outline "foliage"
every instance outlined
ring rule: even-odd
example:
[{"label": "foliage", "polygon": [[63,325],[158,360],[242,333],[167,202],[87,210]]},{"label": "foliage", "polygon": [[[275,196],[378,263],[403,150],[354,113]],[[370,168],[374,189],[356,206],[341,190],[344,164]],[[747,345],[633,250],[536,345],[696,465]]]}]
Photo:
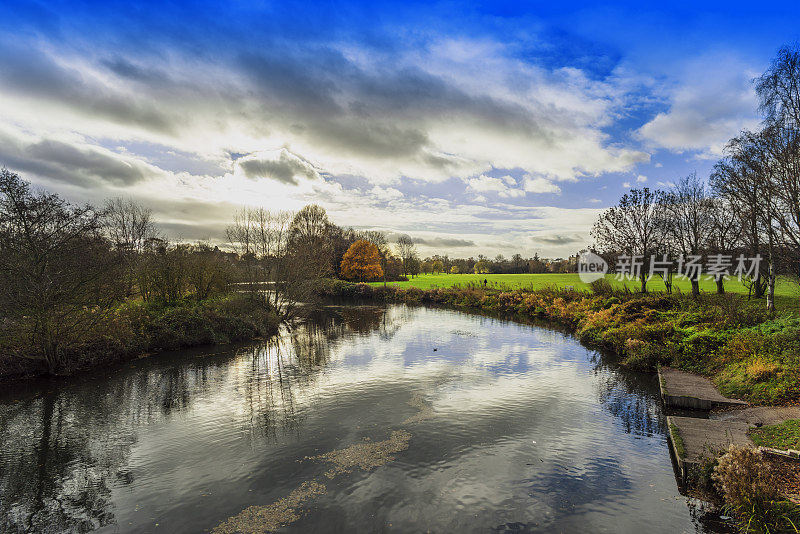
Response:
[{"label": "foliage", "polygon": [[732,445],[719,460],[712,476],[717,488],[725,503],[725,508],[735,519],[741,531],[749,533],[795,532],[800,523],[800,508],[779,496],[777,481],[770,465],[763,457],[763,453],[749,448],[740,448]]},{"label": "foliage", "polygon": [[242,295],[231,295],[202,301],[188,299],[169,305],[158,302],[126,302],[115,307],[90,329],[84,331],[79,341],[65,349],[63,357],[55,369],[44,369],[39,361],[28,357],[29,347],[19,343],[19,339],[0,328],[0,376],[36,375],[45,372],[64,374],[97,365],[104,365],[145,353],[216,343],[225,343],[248,340],[273,334],[277,329],[279,318],[273,309],[263,301],[255,301]]},{"label": "foliage", "polygon": [[383,276],[383,271],[380,264],[381,260],[378,248],[373,244],[365,240],[359,240],[352,244],[344,255],[341,264],[341,273],[345,279],[356,280],[363,282],[378,279]]},{"label": "foliage", "polygon": [[0,311],[0,321],[10,321],[16,331],[16,336],[30,346],[29,357],[43,361],[48,369],[57,369],[68,348],[79,340],[83,331],[102,319],[108,304],[117,297],[121,289],[115,274],[119,264],[102,233],[102,214],[89,206],[73,206],[54,194],[36,192],[17,175],[4,169],[0,173]]},{"label": "foliage", "polygon": [[608,296],[613,295],[614,289],[611,283],[605,278],[601,278],[591,282],[589,285],[592,292],[596,295]]}]

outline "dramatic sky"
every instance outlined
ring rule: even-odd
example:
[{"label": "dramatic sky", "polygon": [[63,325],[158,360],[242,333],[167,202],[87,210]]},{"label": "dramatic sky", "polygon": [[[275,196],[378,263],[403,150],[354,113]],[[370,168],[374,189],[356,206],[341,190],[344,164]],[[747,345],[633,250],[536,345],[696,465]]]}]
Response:
[{"label": "dramatic sky", "polygon": [[108,197],[132,198],[152,208],[163,230],[173,239],[222,241],[233,212],[245,205],[290,210],[318,202],[339,225],[407,233],[418,241],[423,256],[436,251],[456,256],[483,254],[566,255],[586,245],[593,218],[631,186],[661,187],[692,171],[706,177],[727,140],[741,129],[759,124],[751,79],[763,71],[779,46],[800,40],[800,2],[760,2],[488,2],[297,3],[263,1],[86,3],[74,0],[6,1],[0,5],[0,163],[38,185],[78,202],[99,202]]}]

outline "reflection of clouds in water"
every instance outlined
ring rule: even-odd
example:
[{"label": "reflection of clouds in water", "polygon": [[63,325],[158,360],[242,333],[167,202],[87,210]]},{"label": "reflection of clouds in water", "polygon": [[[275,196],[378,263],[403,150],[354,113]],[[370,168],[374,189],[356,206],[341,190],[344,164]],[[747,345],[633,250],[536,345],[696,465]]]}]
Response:
[{"label": "reflection of clouds in water", "polygon": [[[54,508],[39,508],[38,522],[50,518],[69,526],[85,520],[96,526],[104,522],[142,522],[130,509],[163,510],[166,495],[173,496],[174,510],[190,511],[199,531],[239,512],[254,502],[248,494],[248,486],[260,491],[260,502],[275,503],[290,496],[302,481],[326,481],[314,462],[295,463],[300,458],[350,450],[367,434],[380,440],[399,428],[415,434],[409,449],[385,469],[338,479],[336,483],[355,491],[313,496],[319,514],[332,514],[329,501],[392,521],[401,530],[419,526],[408,518],[421,518],[435,530],[473,530],[497,525],[535,529],[531,516],[552,527],[566,525],[567,516],[556,508],[571,497],[570,506],[600,507],[605,483],[610,489],[605,498],[614,506],[631,495],[646,500],[636,482],[658,465],[671,472],[660,433],[660,410],[645,376],[617,371],[587,357],[587,349],[560,333],[457,312],[400,306],[327,309],[268,343],[235,351],[187,351],[136,362],[98,380],[55,389],[52,416],[42,419],[42,400],[33,398],[14,405],[0,403],[0,508],[7,523],[13,507],[30,515],[41,493],[55,506],[55,494],[75,514],[62,520]],[[225,492],[218,509],[208,509],[197,488],[210,484]],[[42,448],[43,419],[62,426]],[[49,455],[40,479],[36,479],[40,449]],[[369,508],[377,492],[384,501],[380,511]],[[453,510],[459,519],[442,517],[442,509]],[[79,481],[88,480],[92,488],[88,493]],[[539,499],[537,491],[553,496]],[[649,501],[655,511],[662,505]]]}]

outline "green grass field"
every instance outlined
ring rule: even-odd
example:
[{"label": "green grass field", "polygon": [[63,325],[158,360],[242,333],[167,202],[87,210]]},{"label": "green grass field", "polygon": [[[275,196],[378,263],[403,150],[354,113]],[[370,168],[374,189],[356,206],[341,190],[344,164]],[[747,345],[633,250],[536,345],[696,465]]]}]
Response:
[{"label": "green grass field", "polygon": [[[424,289],[439,287],[465,286],[471,283],[481,284],[485,278],[489,286],[506,289],[537,289],[550,286],[562,288],[570,286],[577,290],[588,289],[588,285],[582,282],[577,274],[547,274],[423,274],[405,282],[389,282],[403,289],[413,287]],[[781,280],[776,288],[776,296],[785,297],[800,297],[800,287],[788,280]],[[747,294],[747,289],[736,279],[729,279],[725,284],[726,291],[736,293]],[[611,275],[607,275],[608,280],[615,286],[620,287],[626,285],[634,291],[639,291],[639,281],[618,281]],[[665,291],[664,282],[659,278],[653,278],[648,284],[648,291]],[[716,285],[713,279],[708,278],[701,281],[701,291],[712,293],[716,291]],[[688,280],[675,277],[675,285],[683,292],[691,292],[691,287]],[[383,282],[375,282],[371,285],[381,285]]]}]

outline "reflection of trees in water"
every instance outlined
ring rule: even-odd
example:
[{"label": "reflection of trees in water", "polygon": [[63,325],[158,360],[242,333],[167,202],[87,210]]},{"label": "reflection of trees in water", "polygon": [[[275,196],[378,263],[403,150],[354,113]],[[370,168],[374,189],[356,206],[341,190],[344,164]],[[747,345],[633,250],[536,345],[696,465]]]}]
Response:
[{"label": "reflection of trees in water", "polygon": [[657,392],[653,387],[653,375],[628,370],[617,366],[608,364],[601,355],[596,354],[592,359],[594,366],[594,371],[597,377],[598,397],[601,405],[622,422],[626,433],[631,433],[649,436],[664,433],[666,419],[659,405],[659,397]]},{"label": "reflection of trees in water", "polygon": [[18,402],[0,401],[0,532],[39,532],[88,531],[114,522],[113,488],[133,483],[135,478],[127,466],[139,427],[187,412],[198,397],[219,396],[219,402],[244,404],[245,417],[238,423],[250,427],[251,436],[276,439],[279,434],[296,434],[305,417],[305,407],[322,370],[331,360],[332,349],[358,335],[392,335],[404,318],[396,314],[390,319],[383,308],[366,307],[355,309],[341,308],[319,312],[285,335],[258,346],[223,353],[219,357],[197,350],[151,358],[133,367],[121,365],[115,372],[93,379],[67,380],[35,393],[22,393]]},{"label": "reflection of trees in water", "polygon": [[261,345],[247,348],[242,352],[250,359],[252,376],[259,378],[247,381],[244,386],[244,397],[247,407],[250,439],[265,439],[276,441],[280,435],[297,434],[304,419],[306,406],[300,398],[313,395],[314,387],[323,368],[332,360],[335,350],[343,344],[352,341],[354,336],[378,335],[391,337],[408,317],[397,315],[389,317],[384,307],[329,307],[317,310],[309,310],[303,321],[281,336],[269,340]]},{"label": "reflection of trees in water", "polygon": [[[8,420],[3,413],[4,424],[0,438],[0,446],[3,451],[0,461],[0,529],[4,532],[44,532],[87,531],[112,522],[114,518],[110,487],[115,480],[116,470],[129,453],[133,438],[126,429],[109,426],[98,429],[91,419],[93,410],[85,410],[88,395],[68,396],[57,393],[48,393],[16,406],[17,410]],[[100,398],[93,400],[104,404],[108,414],[112,419],[115,413],[114,400]]]},{"label": "reflection of trees in water", "polygon": [[209,378],[227,374],[228,367],[218,361],[194,359],[180,364],[161,362],[154,358],[135,370],[123,367],[116,373],[97,380],[63,382],[37,395],[28,394],[14,404],[0,404],[0,532],[85,532],[114,522],[112,487],[134,483],[133,475],[126,467],[139,426],[168,418],[174,413],[187,409],[197,395],[207,392],[211,384]]}]

